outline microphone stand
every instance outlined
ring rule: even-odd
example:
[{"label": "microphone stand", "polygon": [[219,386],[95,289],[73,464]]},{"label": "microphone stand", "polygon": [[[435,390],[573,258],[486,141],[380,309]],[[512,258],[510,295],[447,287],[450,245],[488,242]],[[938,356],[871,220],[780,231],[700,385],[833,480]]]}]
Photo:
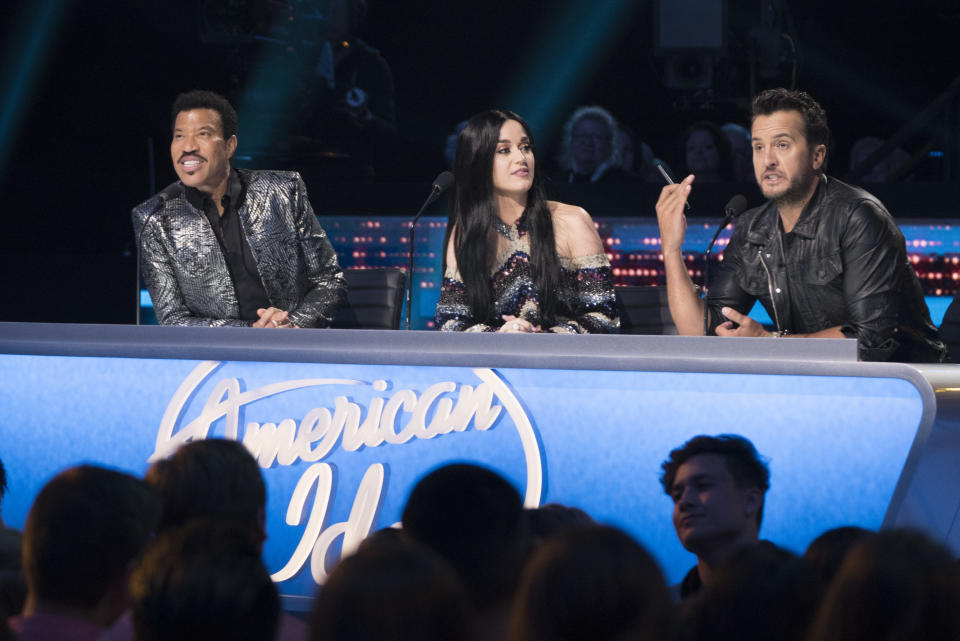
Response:
[{"label": "microphone stand", "polygon": [[733,219],[737,215],[728,208],[725,212],[722,223],[713,236],[705,252],[705,260],[703,285],[704,307],[704,336],[708,336],[709,326],[709,319],[710,315],[709,308],[707,304],[707,295],[709,284],[709,278],[710,256],[716,241],[721,233]]},{"label": "microphone stand", "polygon": [[430,194],[410,223],[408,239],[408,272],[406,292],[406,330],[411,330],[412,296],[414,269],[414,244],[416,224],[428,206],[435,201],[443,190],[442,186],[437,184],[433,184]]},{"label": "microphone stand", "polygon": [[712,238],[706,250],[705,255],[704,278],[703,282],[704,304],[704,336],[708,336],[710,312],[707,302],[709,283],[709,278],[710,256],[715,243],[721,233],[733,219],[743,212],[747,205],[747,199],[743,196],[738,194],[731,198],[724,208],[724,217],[722,223],[718,228]]}]

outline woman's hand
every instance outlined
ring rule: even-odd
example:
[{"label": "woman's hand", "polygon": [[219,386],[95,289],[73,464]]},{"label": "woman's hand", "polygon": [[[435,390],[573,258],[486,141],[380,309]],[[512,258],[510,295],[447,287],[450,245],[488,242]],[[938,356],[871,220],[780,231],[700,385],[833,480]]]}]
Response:
[{"label": "woman's hand", "polygon": [[539,326],[534,326],[527,320],[510,315],[501,315],[505,322],[497,331],[500,333],[533,333],[541,331]]}]

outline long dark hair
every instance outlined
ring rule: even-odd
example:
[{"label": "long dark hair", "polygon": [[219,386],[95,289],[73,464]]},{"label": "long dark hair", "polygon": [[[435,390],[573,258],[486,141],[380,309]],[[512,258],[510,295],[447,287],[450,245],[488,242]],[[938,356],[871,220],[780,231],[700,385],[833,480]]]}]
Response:
[{"label": "long dark hair", "polygon": [[[452,229],[454,231],[454,251],[459,271],[466,287],[467,299],[475,318],[481,322],[490,316],[492,302],[492,290],[489,271],[493,260],[490,249],[495,246],[496,223],[499,219],[493,183],[493,163],[502,125],[509,120],[517,121],[523,128],[535,153],[531,132],[527,124],[519,115],[507,110],[494,109],[482,112],[472,117],[459,136],[454,173],[456,178],[451,212],[444,243],[444,272],[446,268],[446,249]],[[530,256],[533,278],[540,295],[541,320],[548,323],[553,320],[557,300],[560,266],[556,250],[552,216],[547,206],[541,174],[535,167],[524,213],[530,241]]]}]

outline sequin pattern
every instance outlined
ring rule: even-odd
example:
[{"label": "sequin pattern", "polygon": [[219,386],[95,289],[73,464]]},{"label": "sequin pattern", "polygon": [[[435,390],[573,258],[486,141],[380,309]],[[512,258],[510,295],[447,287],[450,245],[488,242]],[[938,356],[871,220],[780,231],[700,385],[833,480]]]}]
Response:
[{"label": "sequin pattern", "polygon": [[[245,199],[238,212],[266,292],[273,306],[288,311],[291,322],[298,327],[315,327],[329,324],[346,294],[345,281],[334,250],[312,209],[301,177],[295,172],[238,170],[246,189]],[[150,218],[158,199],[153,198],[135,207],[132,216],[135,232],[141,243],[143,276],[151,295],[159,322],[166,325],[249,326],[250,322],[238,318],[239,309],[235,291],[226,262],[215,234],[203,212],[194,208],[182,192]]]},{"label": "sequin pattern", "polygon": [[[491,284],[493,291],[493,308],[489,317],[484,319],[475,319],[467,302],[465,285],[458,271],[448,270],[444,276],[435,318],[436,326],[444,331],[494,332],[503,325],[502,315],[511,315],[524,318],[536,326],[541,324],[540,297],[533,279],[529,254],[529,242],[523,217],[516,225],[510,226],[500,223],[497,228],[504,240],[498,244],[498,253],[491,276]],[[557,324],[545,329],[557,333],[614,333],[619,331],[619,320],[616,310],[611,269],[605,254],[571,257],[560,256],[561,273],[558,297]]]}]

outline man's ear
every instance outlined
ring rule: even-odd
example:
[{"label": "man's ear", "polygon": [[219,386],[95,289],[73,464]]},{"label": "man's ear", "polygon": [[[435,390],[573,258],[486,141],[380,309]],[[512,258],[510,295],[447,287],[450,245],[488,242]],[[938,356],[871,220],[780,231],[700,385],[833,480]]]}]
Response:
[{"label": "man's ear", "polygon": [[818,171],[822,169],[825,159],[827,150],[825,144],[820,144],[813,148],[812,159],[812,163],[813,169]]},{"label": "man's ear", "polygon": [[758,488],[752,488],[743,491],[745,516],[755,516],[763,506],[764,498],[763,492]]},{"label": "man's ear", "polygon": [[233,156],[238,144],[238,139],[235,133],[226,141],[226,145],[228,153],[228,159],[232,159]]}]

